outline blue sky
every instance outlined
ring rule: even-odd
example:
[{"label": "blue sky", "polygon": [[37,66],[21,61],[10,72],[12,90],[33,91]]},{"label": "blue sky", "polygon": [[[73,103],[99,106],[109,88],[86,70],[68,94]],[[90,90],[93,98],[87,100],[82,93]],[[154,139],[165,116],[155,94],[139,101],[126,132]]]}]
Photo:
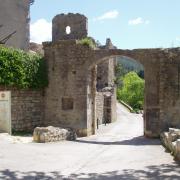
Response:
[{"label": "blue sky", "polygon": [[58,14],[71,12],[76,13],[82,13],[88,17],[88,23],[89,29],[88,34],[98,40],[104,45],[106,38],[110,37],[113,43],[119,48],[123,49],[146,48],[173,47],[180,46],[180,0],[35,0],[35,4],[31,6],[31,40],[38,42],[46,41],[51,39],[51,22],[53,17]]}]

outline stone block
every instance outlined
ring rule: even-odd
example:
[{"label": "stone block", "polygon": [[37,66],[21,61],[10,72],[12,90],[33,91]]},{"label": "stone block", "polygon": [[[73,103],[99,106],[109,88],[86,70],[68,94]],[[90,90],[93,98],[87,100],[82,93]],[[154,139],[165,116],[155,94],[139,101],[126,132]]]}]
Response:
[{"label": "stone block", "polygon": [[179,136],[180,136],[180,129],[173,128],[169,128],[169,132],[172,134],[173,133]]},{"label": "stone block", "polygon": [[179,129],[169,128],[169,132],[165,132],[161,134],[161,140],[163,144],[167,149],[175,158],[178,161],[180,161],[180,141],[179,134],[180,130]]},{"label": "stone block", "polygon": [[66,129],[57,127],[49,126],[47,127],[36,127],[34,130],[33,134],[33,138],[34,142],[41,143],[53,142],[67,140],[75,140],[76,138],[76,134],[72,129],[68,128]]},{"label": "stone block", "polygon": [[176,160],[180,161],[180,140],[179,138],[176,142],[174,155]]}]

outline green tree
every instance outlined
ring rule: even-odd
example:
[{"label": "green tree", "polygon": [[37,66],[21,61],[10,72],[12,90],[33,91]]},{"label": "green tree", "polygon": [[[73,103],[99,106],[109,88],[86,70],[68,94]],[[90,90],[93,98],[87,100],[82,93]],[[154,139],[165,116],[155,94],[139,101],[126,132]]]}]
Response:
[{"label": "green tree", "polygon": [[117,89],[117,96],[118,100],[122,100],[128,104],[136,111],[142,109],[143,109],[144,95],[144,80],[139,77],[136,72],[130,72],[124,76],[122,80],[123,84],[123,86]]}]

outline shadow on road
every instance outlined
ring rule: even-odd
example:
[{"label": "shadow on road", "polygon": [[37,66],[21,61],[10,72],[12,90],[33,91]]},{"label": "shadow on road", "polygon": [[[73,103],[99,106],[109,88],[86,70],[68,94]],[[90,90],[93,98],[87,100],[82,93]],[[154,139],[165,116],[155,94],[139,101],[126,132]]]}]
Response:
[{"label": "shadow on road", "polygon": [[112,141],[108,142],[99,141],[95,140],[97,141],[86,140],[78,139],[74,142],[82,143],[93,144],[108,145],[128,145],[137,146],[152,145],[160,145],[160,140],[158,139],[149,139],[143,136],[138,136],[140,137],[135,137],[130,139],[119,141],[114,141],[110,142]]},{"label": "shadow on road", "polygon": [[[121,171],[115,171],[100,173],[87,173],[71,174],[67,177],[68,176],[64,176],[59,172],[52,172],[48,173],[32,171],[33,172],[26,172],[12,171],[7,169],[2,171],[0,171],[0,179],[7,180],[17,180],[15,179],[22,180],[78,180],[76,179],[83,180],[137,180],[141,179],[150,180],[179,180],[180,178],[180,166],[177,166],[179,165],[175,163],[170,165],[166,164],[162,164],[157,166],[147,166],[145,171],[140,169],[139,170],[129,169],[125,169]],[[172,173],[172,172],[176,172],[177,173]]]}]

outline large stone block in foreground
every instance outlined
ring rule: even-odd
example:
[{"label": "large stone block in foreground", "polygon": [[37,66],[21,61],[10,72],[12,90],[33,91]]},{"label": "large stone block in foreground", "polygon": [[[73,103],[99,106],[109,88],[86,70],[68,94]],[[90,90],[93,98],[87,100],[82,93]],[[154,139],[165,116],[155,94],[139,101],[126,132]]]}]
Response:
[{"label": "large stone block in foreground", "polygon": [[170,128],[169,127],[169,132],[165,132],[161,134],[161,139],[163,144],[167,149],[167,150],[171,152],[172,155],[174,155],[175,159],[179,161],[180,161],[180,129]]},{"label": "large stone block in foreground", "polygon": [[76,133],[71,129],[70,128],[66,129],[57,127],[49,126],[47,127],[37,127],[34,129],[33,138],[34,142],[40,143],[53,142],[65,140],[76,140]]}]

